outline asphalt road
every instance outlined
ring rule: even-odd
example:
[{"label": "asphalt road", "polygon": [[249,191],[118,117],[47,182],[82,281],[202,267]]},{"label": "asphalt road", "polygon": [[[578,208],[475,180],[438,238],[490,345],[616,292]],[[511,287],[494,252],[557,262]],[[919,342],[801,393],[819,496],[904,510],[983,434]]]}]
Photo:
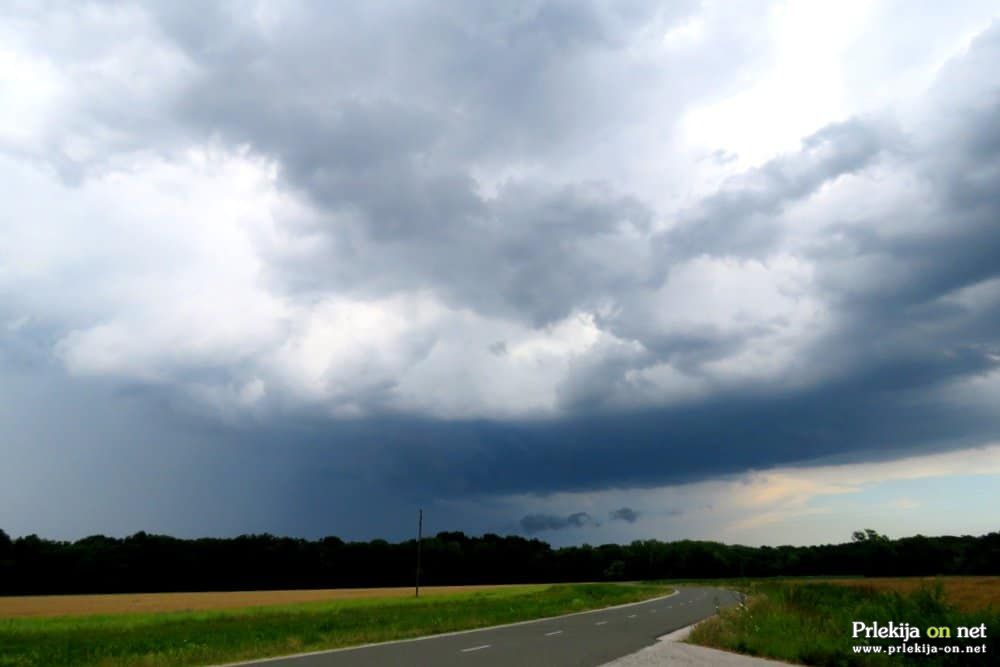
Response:
[{"label": "asphalt road", "polygon": [[716,588],[682,587],[673,595],[630,605],[496,627],[360,647],[257,661],[239,664],[275,667],[344,667],[421,666],[504,667],[515,665],[529,667],[596,666],[637,651],[654,643],[657,637],[710,616],[720,607],[732,605],[738,601],[738,594]]}]

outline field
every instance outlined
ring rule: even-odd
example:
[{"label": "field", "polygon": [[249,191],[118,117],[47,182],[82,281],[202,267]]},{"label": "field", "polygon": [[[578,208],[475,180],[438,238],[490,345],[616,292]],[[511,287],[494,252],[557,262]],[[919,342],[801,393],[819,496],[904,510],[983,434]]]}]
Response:
[{"label": "field", "polygon": [[215,596],[243,602],[241,608],[145,613],[120,613],[130,598],[182,602],[187,596],[57,596],[67,610],[70,598],[82,607],[107,597],[118,599],[117,613],[77,615],[14,617],[0,619],[0,667],[80,665],[106,667],[144,666],[151,667],[214,664],[426,635],[544,617],[641,600],[670,592],[668,587],[657,584],[572,584],[556,585],[463,588],[461,592],[437,589],[433,595],[419,597],[380,596],[357,597],[357,591],[339,592],[353,597],[330,598],[331,591],[315,592],[327,595],[322,601],[259,607],[261,600],[275,600],[274,593],[245,594],[245,598],[225,598],[234,594],[188,594],[207,604]]},{"label": "field", "polygon": [[940,585],[946,602],[959,610],[966,611],[977,611],[987,609],[992,606],[1000,610],[1000,577],[925,577],[810,580],[814,583],[829,583],[845,586],[868,588],[881,592],[892,591],[903,594],[909,594],[928,586]]},{"label": "field", "polygon": [[[0,597],[0,618],[50,616],[217,610],[354,599],[413,597],[413,587],[396,588],[376,588],[297,590],[186,593],[146,593],[138,594],[23,596]],[[516,588],[523,591],[545,588],[542,586],[529,587],[487,586],[437,586],[421,588],[421,596],[436,596]]]},{"label": "field", "polygon": [[[689,638],[691,642],[716,648],[810,665],[961,665],[996,664],[1000,648],[1000,577],[944,577],[940,578],[906,578],[775,580],[753,581],[739,585],[748,595],[746,606],[729,610],[697,626]],[[938,647],[938,654],[916,653],[890,656],[886,654],[856,654],[852,647],[864,643],[851,637],[853,621],[888,623],[908,623],[921,631],[920,639],[911,639],[908,643]],[[977,640],[934,640],[926,637],[926,627],[977,626],[984,623],[987,627],[987,638]],[[943,645],[984,646],[985,654],[943,654]],[[869,639],[871,646],[900,646],[902,639]]]}]

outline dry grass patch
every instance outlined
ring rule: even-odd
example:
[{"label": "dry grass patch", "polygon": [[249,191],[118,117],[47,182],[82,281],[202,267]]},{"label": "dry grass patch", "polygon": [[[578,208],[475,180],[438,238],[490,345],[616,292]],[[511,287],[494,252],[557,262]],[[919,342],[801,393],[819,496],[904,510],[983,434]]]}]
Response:
[{"label": "dry grass patch", "polygon": [[[0,597],[0,618],[76,615],[216,610],[288,605],[303,603],[356,599],[413,597],[413,587],[372,588],[182,593],[147,593],[135,594],[24,596]],[[481,585],[421,587],[421,597],[520,588],[528,591],[532,587],[514,586]]]},{"label": "dry grass patch", "polygon": [[951,577],[864,578],[847,579],[809,580],[813,583],[821,582],[839,585],[868,588],[881,592],[892,591],[907,595],[925,587],[941,584],[946,602],[963,611],[977,611],[992,608],[1000,609],[1000,576],[955,576]]}]

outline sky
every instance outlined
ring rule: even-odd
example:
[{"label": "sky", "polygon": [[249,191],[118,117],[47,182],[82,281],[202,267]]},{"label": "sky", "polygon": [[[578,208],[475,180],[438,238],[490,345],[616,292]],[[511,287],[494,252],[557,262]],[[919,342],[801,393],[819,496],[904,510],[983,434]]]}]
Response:
[{"label": "sky", "polygon": [[61,539],[151,531],[186,537],[253,533],[355,539],[412,537],[419,507],[427,529],[526,535],[558,545],[693,538],[748,544],[811,544],[848,541],[853,530],[870,527],[891,536],[987,533],[1000,524],[1000,68],[1000,15],[994,1],[672,2],[213,2],[4,2],[0,11],[0,529]]}]

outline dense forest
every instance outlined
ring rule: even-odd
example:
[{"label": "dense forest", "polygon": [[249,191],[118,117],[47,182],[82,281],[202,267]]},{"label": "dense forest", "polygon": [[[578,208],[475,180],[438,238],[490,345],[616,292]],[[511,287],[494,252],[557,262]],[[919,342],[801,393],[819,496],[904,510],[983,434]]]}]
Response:
[{"label": "dense forest", "polygon": [[[636,541],[626,545],[612,544],[555,548],[540,540],[490,534],[472,538],[460,532],[441,532],[422,541],[421,584],[465,584],[653,579],[827,575],[889,575],[1000,574],[1000,531],[981,536],[913,537],[891,540],[871,530],[856,532],[849,543],[817,546],[751,547],[704,541]],[[141,532],[123,539],[95,535],[75,542],[45,540],[33,535],[12,539],[0,529],[0,594],[26,594],[229,590],[354,587],[411,585],[415,576],[416,541],[345,542],[334,536],[313,541],[262,535],[187,540]]]}]

